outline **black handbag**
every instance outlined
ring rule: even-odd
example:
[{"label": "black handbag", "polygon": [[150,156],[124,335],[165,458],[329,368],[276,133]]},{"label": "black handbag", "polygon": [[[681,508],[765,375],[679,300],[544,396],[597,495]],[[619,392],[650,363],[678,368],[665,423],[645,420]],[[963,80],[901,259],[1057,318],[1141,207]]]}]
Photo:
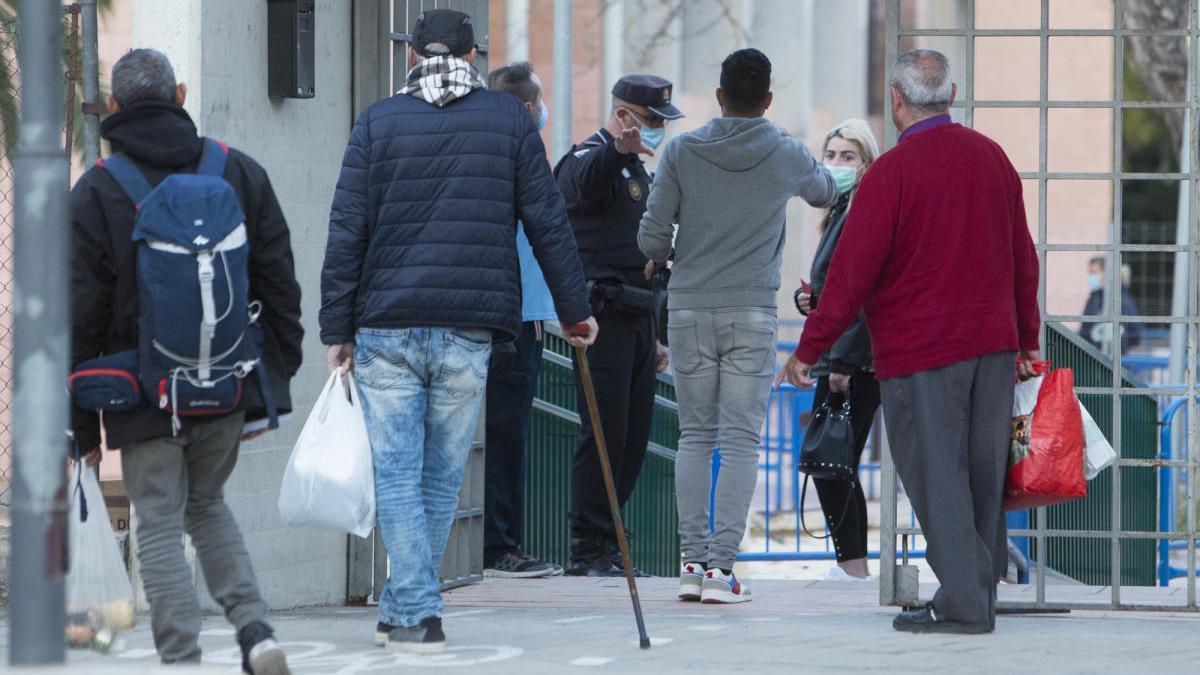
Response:
[{"label": "black handbag", "polygon": [[[801,523],[806,533],[817,539],[829,538],[841,527],[852,501],[853,491],[848,492],[846,503],[834,529],[824,537],[817,537],[809,531],[803,520],[803,507],[808,484],[810,478],[853,483],[857,481],[856,446],[851,419],[850,398],[848,392],[844,394],[829,394],[814,413],[804,436],[797,470],[806,474],[800,501]],[[829,401],[840,395],[843,401],[840,407],[832,407]]]}]

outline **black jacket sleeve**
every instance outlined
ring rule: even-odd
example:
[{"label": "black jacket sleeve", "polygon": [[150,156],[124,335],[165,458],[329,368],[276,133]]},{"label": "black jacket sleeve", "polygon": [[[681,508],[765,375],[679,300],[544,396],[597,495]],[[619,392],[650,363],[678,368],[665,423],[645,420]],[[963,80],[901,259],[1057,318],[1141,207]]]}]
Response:
[{"label": "black jacket sleeve", "polygon": [[357,299],[364,261],[368,246],[368,184],[369,110],[361,115],[353,128],[345,154],[333,201],[321,285],[322,300],[319,318],[321,341],[328,345],[354,342]]},{"label": "black jacket sleeve", "polygon": [[835,373],[851,374],[871,368],[872,364],[872,349],[869,335],[864,316],[860,313],[843,335],[836,341],[829,354],[830,362],[830,370]]},{"label": "black jacket sleeve", "polygon": [[269,178],[264,169],[246,155],[238,153],[237,157],[243,165],[248,183],[247,194],[253,195],[256,206],[248,216],[253,233],[250,245],[249,278],[251,297],[263,304],[262,323],[265,327],[266,355],[276,355],[280,362],[267,364],[289,381],[299,369],[303,358],[302,346],[304,331],[301,321],[301,289],[296,277],[289,228]]},{"label": "black jacket sleeve", "polygon": [[556,174],[558,186],[562,193],[569,213],[580,215],[593,215],[609,208],[615,198],[614,185],[622,169],[633,167],[638,159],[636,155],[618,153],[614,143],[610,142],[600,146],[576,146],[562,161]]},{"label": "black jacket sleeve", "polygon": [[[101,204],[96,184],[98,169],[91,169],[76,184],[69,194],[71,213],[72,244],[71,281],[71,370],[75,369],[82,362],[100,356],[104,348],[106,333],[113,320],[113,295],[116,277],[106,216]],[[71,426],[82,452],[88,452],[100,445],[99,420],[97,413],[78,409],[71,406]]]},{"label": "black jacket sleeve", "polygon": [[592,313],[587,300],[583,270],[572,228],[569,223],[563,197],[556,185],[546,158],[545,149],[530,116],[520,116],[519,129],[522,138],[518,148],[515,203],[517,216],[524,224],[525,231],[554,299],[557,314],[561,323],[570,325],[583,321]]}]

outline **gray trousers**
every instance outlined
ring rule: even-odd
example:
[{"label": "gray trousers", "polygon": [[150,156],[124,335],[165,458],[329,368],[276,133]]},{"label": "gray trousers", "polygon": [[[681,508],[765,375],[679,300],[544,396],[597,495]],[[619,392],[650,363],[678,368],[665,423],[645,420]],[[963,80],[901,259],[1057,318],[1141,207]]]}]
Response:
[{"label": "gray trousers", "polygon": [[186,532],[191,538],[210,593],[237,629],[266,618],[267,608],[261,598],[242,536],[223,498],[223,487],[235,466],[244,416],[241,412],[188,428],[177,437],[164,437],[127,445],[121,452],[123,478],[126,490],[137,515],[136,532],[142,582],[151,607],[151,622],[156,648],[163,663],[200,660],[201,652],[197,642],[201,626],[201,612],[190,568],[185,558],[182,535]]},{"label": "gray trousers", "polygon": [[[700,562],[731,570],[740,545],[757,480],[761,434],[775,367],[775,344],[778,322],[774,309],[721,309],[717,310],[670,310],[668,331],[679,409],[680,437],[676,460],[676,488],[682,559],[686,562]],[[712,485],[711,466],[713,451],[719,446],[721,461],[716,493],[713,533],[709,529],[709,502]]]},{"label": "gray trousers", "polygon": [[882,399],[890,447],[898,473],[927,540],[926,557],[941,584],[932,601],[937,614],[953,620],[994,626],[995,609],[993,591],[1007,568],[1007,536],[1004,522],[1003,495],[1011,437],[1011,420],[1015,371],[1015,353],[1003,352],[881,382]]}]

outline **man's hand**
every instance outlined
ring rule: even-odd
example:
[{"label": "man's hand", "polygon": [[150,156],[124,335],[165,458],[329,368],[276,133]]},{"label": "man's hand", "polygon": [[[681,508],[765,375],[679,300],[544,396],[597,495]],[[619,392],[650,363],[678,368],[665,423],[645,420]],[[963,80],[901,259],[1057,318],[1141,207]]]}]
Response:
[{"label": "man's hand", "polygon": [[264,428],[241,435],[241,442],[249,442],[258,438],[269,432],[271,430],[268,428]]},{"label": "man's hand", "polygon": [[101,450],[98,446],[82,456],[82,460],[89,466],[94,466],[100,463],[101,459]]},{"label": "man's hand", "polygon": [[1037,376],[1037,373],[1033,364],[1041,359],[1040,351],[1035,350],[1033,351],[1023,351],[1019,352],[1017,365],[1018,377],[1022,382]]},{"label": "man's hand", "polygon": [[829,378],[829,388],[831,392],[844,394],[848,392],[850,385],[851,376],[847,374],[837,373],[830,373]]},{"label": "man's hand", "polygon": [[657,351],[656,360],[656,373],[663,373],[668,367],[670,363],[669,348],[660,342],[656,342]]},{"label": "man's hand", "polygon": [[774,385],[777,389],[786,378],[788,382],[797,387],[804,388],[810,387],[814,385],[814,381],[807,376],[811,368],[811,364],[807,364],[800,362],[794,354],[791,354],[784,366],[777,375],[775,379]]},{"label": "man's hand", "polygon": [[812,309],[812,295],[809,293],[800,293],[795,295],[795,300],[798,311],[803,315],[808,315]]},{"label": "man's hand", "polygon": [[654,152],[642,142],[639,126],[625,129],[618,135],[614,138],[614,144],[617,151],[622,154],[642,154],[654,156]]},{"label": "man's hand", "polygon": [[328,346],[326,358],[328,368],[331,373],[335,371],[339,368],[343,368],[345,372],[352,373],[354,369],[354,343],[343,343]]},{"label": "man's hand", "polygon": [[572,325],[563,324],[562,327],[566,338],[569,344],[574,347],[588,347],[595,343],[598,332],[598,325],[594,317],[589,316],[585,321]]},{"label": "man's hand", "polygon": [[666,268],[667,264],[665,261],[661,262],[657,262],[652,260],[647,262],[646,266],[644,268],[644,278],[648,281],[650,281],[657,270]]}]

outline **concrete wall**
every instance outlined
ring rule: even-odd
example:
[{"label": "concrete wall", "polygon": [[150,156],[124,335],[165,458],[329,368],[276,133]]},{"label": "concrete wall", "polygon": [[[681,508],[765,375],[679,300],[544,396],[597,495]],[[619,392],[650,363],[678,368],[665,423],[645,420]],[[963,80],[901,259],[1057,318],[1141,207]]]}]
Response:
[{"label": "concrete wall", "polygon": [[303,291],[305,365],[291,386],[295,412],[283,428],[243,447],[236,469],[226,489],[226,498],[241,526],[266,601],[274,607],[339,603],[345,600],[347,536],[332,532],[283,527],[276,506],[280,480],[295,438],[326,377],[316,319],[319,306],[319,279],[332,194],[352,121],[351,100],[351,3],[340,0],[319,0],[316,4],[316,99],[276,101],[267,98],[266,3],[237,0],[138,0],[134,7],[134,45],[160,48],[170,55],[180,80],[189,83],[187,107],[203,134],[214,136],[253,156],[267,169],[291,229],[297,272]]}]

